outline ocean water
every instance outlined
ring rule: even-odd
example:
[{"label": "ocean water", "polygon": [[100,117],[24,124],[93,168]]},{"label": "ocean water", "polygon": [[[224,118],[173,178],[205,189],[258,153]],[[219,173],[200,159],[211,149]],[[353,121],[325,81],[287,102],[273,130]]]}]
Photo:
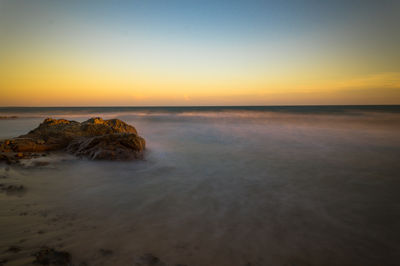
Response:
[{"label": "ocean water", "polygon": [[[121,119],[134,126],[147,142],[145,160],[128,162],[89,161],[58,153],[40,159],[51,163],[42,167],[0,165],[0,184],[23,184],[27,191],[17,195],[0,193],[0,261],[7,258],[9,265],[29,265],[33,260],[32,254],[43,246],[69,251],[75,265],[85,262],[89,265],[135,265],[144,254],[152,254],[161,260],[156,265],[224,266],[291,265],[400,265],[400,106],[312,106],[308,107],[180,107],[102,108],[0,108],[0,116],[17,115],[17,119],[0,120],[0,138],[9,138],[23,134],[34,128],[46,117],[64,118],[80,121],[96,116]],[[19,246],[21,251],[14,253],[5,251],[11,246]]]}]

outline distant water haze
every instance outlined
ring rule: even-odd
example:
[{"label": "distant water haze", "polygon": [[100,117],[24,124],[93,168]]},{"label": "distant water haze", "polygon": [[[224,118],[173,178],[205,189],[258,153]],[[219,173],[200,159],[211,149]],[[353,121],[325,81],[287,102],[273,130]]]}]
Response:
[{"label": "distant water haze", "polygon": [[[400,106],[341,106],[315,107],[198,107],[178,108],[0,108],[0,116],[18,115],[18,119],[0,120],[0,139],[21,135],[33,129],[47,116],[83,121],[90,117],[118,118],[134,126],[148,143],[144,161],[112,162],[82,160],[59,153],[44,159],[52,163],[41,168],[0,166],[0,175],[10,176],[0,181],[20,183],[28,188],[21,197],[0,193],[0,231],[0,250],[6,250],[9,246],[18,244],[24,248],[16,261],[23,265],[36,248],[45,245],[69,251],[75,264],[85,261],[90,265],[132,265],[137,257],[147,253],[153,254],[168,265],[186,264],[203,266],[212,265],[396,265],[400,260],[400,164]],[[113,250],[112,255],[106,257],[98,253],[100,249]]]}]

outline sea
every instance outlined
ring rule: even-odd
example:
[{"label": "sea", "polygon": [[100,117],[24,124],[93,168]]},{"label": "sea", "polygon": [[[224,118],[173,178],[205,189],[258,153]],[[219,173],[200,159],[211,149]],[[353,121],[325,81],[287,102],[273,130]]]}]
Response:
[{"label": "sea", "polygon": [[0,107],[0,139],[15,137],[26,133],[35,128],[47,117],[84,121],[92,117],[118,118],[134,126],[147,143],[144,160],[124,162],[93,161],[58,152],[39,159],[49,163],[34,167],[29,160],[21,165],[0,164],[0,185],[24,185],[24,192],[14,194],[0,191],[0,263],[6,261],[5,265],[31,265],[35,258],[34,253],[44,247],[67,252],[71,255],[73,265],[118,265],[257,266],[266,265],[289,266],[400,265],[400,106],[261,106],[187,107]]}]

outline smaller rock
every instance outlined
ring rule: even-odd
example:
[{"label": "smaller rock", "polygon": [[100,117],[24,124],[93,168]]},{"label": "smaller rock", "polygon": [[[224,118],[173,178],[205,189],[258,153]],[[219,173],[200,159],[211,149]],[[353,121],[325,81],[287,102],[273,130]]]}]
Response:
[{"label": "smaller rock", "polygon": [[140,257],[138,261],[137,261],[135,265],[140,266],[163,266],[167,265],[163,262],[157,257],[149,253],[147,253]]},{"label": "smaller rock", "polygon": [[10,185],[0,184],[0,192],[6,192],[8,194],[16,194],[25,192],[25,187],[22,185]]},{"label": "smaller rock", "polygon": [[100,249],[99,251],[102,256],[108,256],[113,255],[113,251],[108,249]]},{"label": "smaller rock", "polygon": [[22,248],[18,246],[10,246],[7,251],[7,252],[11,252],[16,253],[22,250]]},{"label": "smaller rock", "polygon": [[33,166],[37,167],[41,167],[46,166],[50,164],[50,162],[42,161],[37,161],[33,163]]},{"label": "smaller rock", "polygon": [[68,252],[62,251],[56,251],[55,249],[51,248],[43,248],[38,252],[34,254],[35,258],[36,258],[34,262],[34,263],[42,265],[61,265],[59,266],[66,265],[70,265],[71,260],[71,256]]}]

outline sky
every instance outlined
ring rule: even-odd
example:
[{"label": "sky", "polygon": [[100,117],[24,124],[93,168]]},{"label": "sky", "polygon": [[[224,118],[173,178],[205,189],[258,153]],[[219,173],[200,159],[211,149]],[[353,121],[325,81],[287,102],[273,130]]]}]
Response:
[{"label": "sky", "polygon": [[339,0],[333,1],[256,1],[160,0],[114,1],[0,0],[0,106],[187,106],[210,105],[326,105],[369,104],[400,104],[400,1]]}]

